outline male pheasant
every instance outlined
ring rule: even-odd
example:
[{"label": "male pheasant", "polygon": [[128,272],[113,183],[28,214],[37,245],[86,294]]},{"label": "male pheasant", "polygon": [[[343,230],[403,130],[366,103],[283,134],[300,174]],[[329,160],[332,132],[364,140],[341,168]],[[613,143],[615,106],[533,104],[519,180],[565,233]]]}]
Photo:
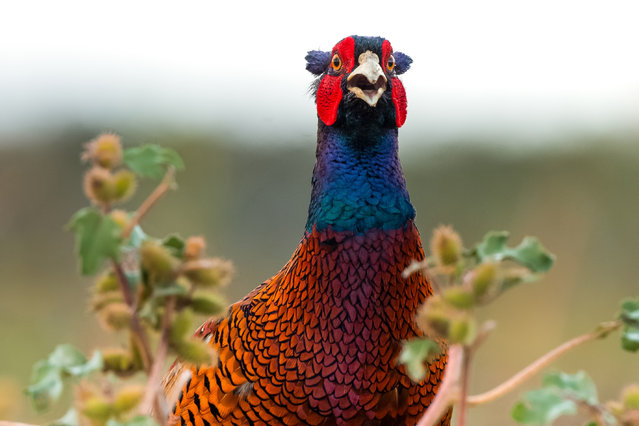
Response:
[{"label": "male pheasant", "polygon": [[[408,69],[412,60],[402,52],[395,52],[384,38],[351,36],[340,41],[331,52],[312,51],[307,54],[307,69],[318,77],[314,84],[318,117],[317,158],[313,173],[311,199],[305,233],[297,249],[282,270],[231,307],[223,318],[206,321],[196,333],[219,352],[217,365],[175,365],[168,380],[167,393],[179,393],[171,421],[185,425],[363,425],[414,425],[434,398],[447,360],[444,353],[430,365],[430,377],[419,383],[413,383],[397,360],[402,340],[422,335],[414,323],[417,309],[432,292],[429,282],[419,273],[404,279],[401,273],[413,259],[422,260],[424,255],[398,156],[398,129],[406,120],[406,94],[398,76]],[[450,424],[450,411],[440,423]]]}]

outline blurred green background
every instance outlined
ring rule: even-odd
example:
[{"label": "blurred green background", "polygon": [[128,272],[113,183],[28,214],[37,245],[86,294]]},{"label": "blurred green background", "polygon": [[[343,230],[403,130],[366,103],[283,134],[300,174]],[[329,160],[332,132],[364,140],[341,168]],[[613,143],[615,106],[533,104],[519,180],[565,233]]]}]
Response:
[{"label": "blurred green background", "polygon": [[[477,357],[470,388],[475,392],[486,390],[550,348],[614,315],[620,298],[637,294],[639,239],[639,136],[628,134],[558,139],[540,149],[482,140],[453,140],[420,147],[419,141],[408,141],[406,149],[400,149],[411,197],[418,213],[417,222],[426,246],[432,229],[439,224],[453,224],[469,246],[491,229],[511,230],[513,245],[526,235],[536,235],[557,257],[557,264],[543,281],[516,288],[482,313],[482,317],[497,319],[498,327]],[[115,339],[101,331],[86,307],[90,279],[80,277],[73,252],[73,237],[62,228],[74,211],[86,204],[81,187],[82,166],[78,158],[83,143],[96,135],[98,128],[68,127],[0,147],[0,263],[2,296],[0,300],[0,336],[2,340],[0,387],[17,404],[2,414],[8,418],[43,422],[46,417],[36,417],[17,391],[28,384],[31,364],[47,355],[57,343],[70,342],[85,350],[109,344]],[[314,158],[314,141],[312,137],[300,144],[248,145],[216,135],[179,132],[127,131],[122,132],[125,147],[148,142],[171,146],[183,156],[187,169],[178,175],[179,190],[168,194],[142,223],[147,232],[159,237],[175,231],[184,236],[203,235],[209,240],[209,253],[234,260],[238,275],[226,292],[229,302],[240,298],[286,262],[302,235],[310,192],[310,179]],[[617,336],[587,346],[564,357],[553,366],[571,372],[584,368],[595,378],[604,400],[614,398],[622,385],[639,379],[636,355],[621,352]],[[471,424],[512,424],[508,413],[519,391],[490,405],[471,410]],[[153,185],[145,181],[129,206],[133,209]]]}]

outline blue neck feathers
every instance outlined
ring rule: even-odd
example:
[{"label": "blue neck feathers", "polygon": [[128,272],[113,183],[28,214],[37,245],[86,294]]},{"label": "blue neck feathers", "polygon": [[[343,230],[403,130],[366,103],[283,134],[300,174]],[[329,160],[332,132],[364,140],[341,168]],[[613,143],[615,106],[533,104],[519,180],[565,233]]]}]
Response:
[{"label": "blue neck feathers", "polygon": [[410,201],[398,155],[398,128],[382,128],[377,126],[363,127],[347,130],[343,128],[326,126],[320,120],[318,130],[317,160],[314,168],[312,182],[312,191],[306,230],[310,232],[315,225],[318,230],[323,230],[329,226],[338,231],[352,231],[360,234],[372,229],[388,230],[401,228],[407,220],[415,218],[415,211]]}]

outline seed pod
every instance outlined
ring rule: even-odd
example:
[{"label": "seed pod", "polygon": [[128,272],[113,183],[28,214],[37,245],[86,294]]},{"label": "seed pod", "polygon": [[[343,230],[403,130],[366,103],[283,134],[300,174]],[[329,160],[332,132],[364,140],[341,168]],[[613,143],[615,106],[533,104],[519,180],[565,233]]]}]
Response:
[{"label": "seed pod", "polygon": [[622,398],[624,407],[627,409],[639,410],[639,385],[634,384],[626,387],[622,392]]},{"label": "seed pod", "polygon": [[204,237],[198,236],[194,236],[187,239],[185,247],[184,256],[186,260],[195,260],[200,259],[203,255],[206,247],[206,243]]},{"label": "seed pod", "polygon": [[440,294],[435,294],[429,298],[426,302],[420,309],[417,316],[417,324],[424,333],[430,336],[435,335],[446,337],[448,335],[450,324],[450,308],[442,298]]},{"label": "seed pod", "polygon": [[85,401],[81,410],[82,414],[93,420],[104,422],[110,418],[113,412],[113,408],[112,404],[103,397],[99,395],[93,395]]},{"label": "seed pod", "polygon": [[178,263],[178,260],[172,256],[168,249],[156,242],[150,241],[144,241],[140,248],[140,257],[142,266],[147,272],[153,281],[162,284],[170,282],[175,277]]},{"label": "seed pod", "polygon": [[115,275],[111,272],[105,272],[98,277],[93,287],[93,292],[96,294],[100,294],[105,293],[116,290],[119,290],[119,284]]},{"label": "seed pod", "polygon": [[139,385],[128,385],[117,392],[114,400],[113,409],[117,414],[122,414],[136,407],[141,401],[144,394],[144,387]]},{"label": "seed pod", "polygon": [[84,180],[84,191],[86,196],[94,203],[98,205],[106,205],[112,202],[115,196],[115,187],[112,175],[109,170],[96,166],[94,166],[85,173]]},{"label": "seed pod", "polygon": [[118,135],[111,133],[103,133],[85,145],[85,150],[82,155],[82,160],[93,162],[101,167],[110,169],[119,165],[122,160],[122,149],[120,137]]},{"label": "seed pod", "polygon": [[132,374],[138,370],[134,364],[133,358],[131,353],[125,349],[121,348],[104,348],[102,352],[104,371],[111,371],[121,376],[126,376]]},{"label": "seed pod", "polygon": [[231,262],[216,258],[209,259],[193,260],[185,263],[183,269],[183,273],[195,286],[208,287],[213,287],[226,285],[230,280],[232,275],[233,269]]},{"label": "seed pod", "polygon": [[481,298],[487,294],[492,293],[497,283],[497,265],[491,261],[487,263],[483,263],[477,266],[471,273],[471,284],[473,292],[476,298]]},{"label": "seed pod", "polygon": [[176,315],[171,325],[170,334],[170,341],[175,344],[182,342],[189,331],[192,327],[193,316],[192,312],[188,309],[184,309]]},{"label": "seed pod", "polygon": [[454,287],[446,288],[443,292],[443,297],[445,301],[449,303],[454,307],[460,309],[469,309],[473,307],[475,302],[474,296],[471,292],[464,288],[458,286]]},{"label": "seed pod", "polygon": [[180,357],[186,361],[190,362],[197,365],[206,364],[210,365],[214,363],[214,351],[205,343],[201,341],[190,340],[181,342],[173,347]]},{"label": "seed pod", "polygon": [[111,304],[115,303],[117,304],[123,302],[123,298],[122,294],[119,290],[114,290],[108,291],[101,293],[97,293],[93,295],[90,301],[90,307],[92,311],[96,312]]},{"label": "seed pod", "polygon": [[131,317],[131,312],[129,307],[124,303],[111,303],[102,308],[99,312],[98,316],[102,325],[106,330],[115,331],[125,329],[130,327]]},{"label": "seed pod", "polygon": [[432,254],[435,256],[437,263],[441,266],[448,266],[456,264],[461,259],[462,249],[462,244],[461,239],[451,226],[439,226],[434,232],[430,244]]},{"label": "seed pod", "polygon": [[113,175],[114,186],[114,191],[115,199],[119,202],[123,202],[127,200],[134,194],[136,187],[136,178],[134,173],[128,170],[120,170]]},{"label": "seed pod", "polygon": [[219,314],[225,310],[226,304],[222,298],[216,295],[210,294],[203,294],[194,296],[191,300],[190,306],[195,313],[210,315],[215,315]]},{"label": "seed pod", "polygon": [[469,315],[463,315],[451,320],[449,332],[448,336],[451,343],[460,343],[466,345],[470,344],[475,339],[477,330],[475,319]]}]

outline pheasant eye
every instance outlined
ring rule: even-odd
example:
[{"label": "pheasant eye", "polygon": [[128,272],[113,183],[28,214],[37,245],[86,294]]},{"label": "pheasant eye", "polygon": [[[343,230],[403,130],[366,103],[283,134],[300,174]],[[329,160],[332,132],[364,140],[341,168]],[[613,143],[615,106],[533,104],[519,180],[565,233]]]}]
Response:
[{"label": "pheasant eye", "polygon": [[338,54],[335,54],[332,59],[331,65],[332,67],[335,71],[339,71],[342,65],[342,62]]},{"label": "pheasant eye", "polygon": [[394,69],[395,65],[395,60],[393,56],[391,55],[390,55],[387,62],[386,66],[388,71],[392,71]]}]

